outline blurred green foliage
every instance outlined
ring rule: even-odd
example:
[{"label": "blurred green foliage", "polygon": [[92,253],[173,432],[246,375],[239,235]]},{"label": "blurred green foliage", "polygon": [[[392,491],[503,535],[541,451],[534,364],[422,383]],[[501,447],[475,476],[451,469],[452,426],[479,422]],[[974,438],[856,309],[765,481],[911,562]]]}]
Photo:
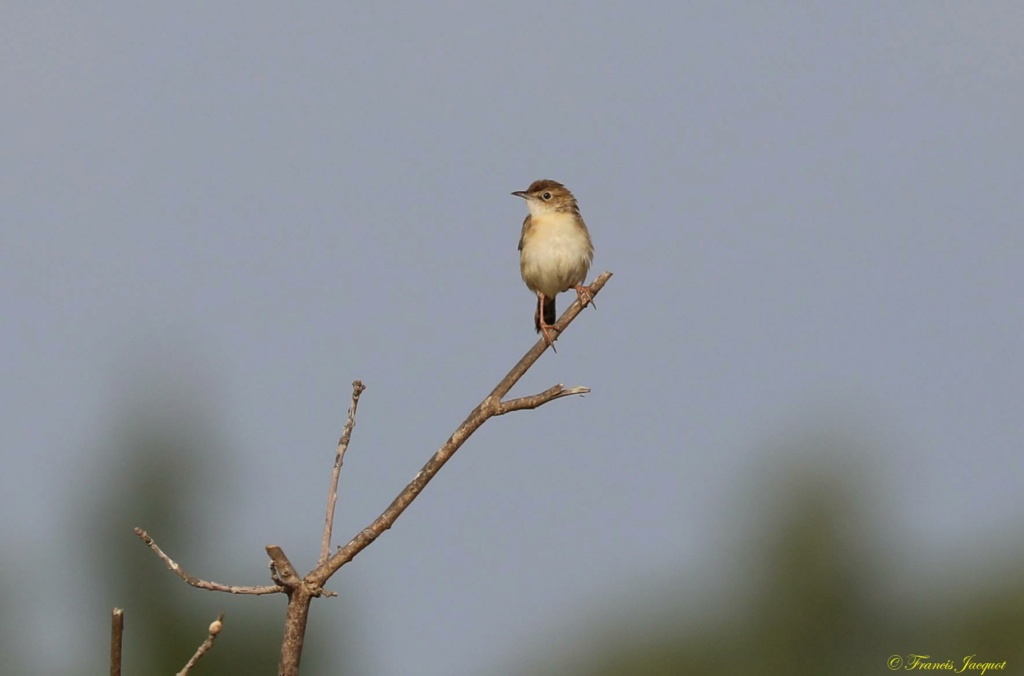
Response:
[{"label": "blurred green foliage", "polygon": [[[977,675],[981,670],[961,669],[964,658],[976,654],[976,662],[1006,662],[1006,670],[987,673],[1014,673],[1024,668],[1024,560],[994,560],[985,575],[953,577],[937,589],[911,572],[887,570],[876,526],[865,520],[858,496],[870,495],[869,478],[796,462],[782,484],[767,476],[750,492],[766,503],[752,511],[751,521],[769,513],[769,524],[737,548],[739,577],[726,586],[739,591],[718,609],[692,603],[695,580],[666,580],[656,609],[641,601],[633,607],[610,598],[607,612],[595,621],[592,607],[580,612],[576,646],[545,658],[543,645],[522,663],[500,667],[495,673],[576,674],[591,676],[702,674],[816,674],[829,675],[903,673],[912,654],[928,655],[933,663],[953,662],[947,671]],[[219,541],[204,516],[216,508],[226,471],[213,427],[197,410],[188,408],[171,415],[128,415],[117,431],[108,471],[101,485],[81,487],[76,513],[85,579],[89,580],[97,623],[108,624],[112,606],[126,609],[125,674],[175,674],[205,637],[208,624],[221,610],[227,613],[225,629],[193,674],[275,674],[285,606],[284,597],[241,597],[192,589],[175,576],[131,533],[136,524],[146,528],[169,555],[199,577],[206,572],[191,565]],[[346,631],[331,627],[331,641],[307,641],[303,659],[303,673],[358,673],[346,660]],[[39,673],[25,666],[32,650],[4,642],[6,673]],[[235,558],[246,572],[214,579],[228,583],[254,583],[253,552],[239,552]],[[107,645],[98,646],[81,673],[104,671]],[[17,608],[0,610],[0,622],[10,628],[17,619]],[[893,656],[903,660],[895,671],[888,666]]]},{"label": "blurred green foliage", "polygon": [[[266,561],[257,550],[225,554],[218,534],[227,520],[218,518],[230,483],[225,451],[214,426],[194,403],[180,406],[142,406],[126,414],[113,430],[114,446],[102,485],[82,487],[78,502],[84,507],[72,515],[82,536],[97,624],[107,622],[114,605],[125,609],[124,674],[172,674],[181,669],[207,635],[208,624],[222,611],[226,613],[224,627],[213,647],[190,673],[197,674],[276,674],[287,599],[282,596],[238,596],[192,588],[175,575],[132,532],[136,525],[148,531],[160,547],[191,574],[229,584],[270,584]],[[328,647],[323,641],[307,641],[303,656],[304,673],[343,674],[344,636],[336,636]],[[200,563],[211,559],[233,561],[232,573],[209,574]],[[106,673],[95,668],[108,656],[108,645],[97,645],[93,660],[80,673]],[[165,397],[173,402],[193,402],[202,397],[180,395]]]},{"label": "blurred green foliage", "polygon": [[[901,580],[879,563],[869,524],[856,523],[858,510],[848,478],[835,471],[831,480],[822,481],[820,472],[801,473],[797,467],[782,490],[783,500],[770,506],[777,528],[744,544],[746,579],[734,581],[734,586],[746,591],[728,602],[728,615],[702,622],[703,607],[688,607],[682,600],[689,585],[686,579],[667,584],[663,597],[680,599],[655,627],[643,620],[650,609],[610,604],[608,616],[574,647],[573,658],[553,658],[528,670],[531,674],[564,674],[595,676],[703,674],[779,674],[858,675],[925,671],[924,667],[911,668],[914,654],[930,656],[924,662],[953,664],[945,673],[981,674],[981,668],[964,668],[964,661],[1006,663],[1004,671],[989,670],[986,674],[1016,673],[1024,667],[1024,561],[992,560],[992,570],[970,579],[964,577],[935,591],[924,580],[926,576]],[[759,495],[775,495],[777,485]]]}]

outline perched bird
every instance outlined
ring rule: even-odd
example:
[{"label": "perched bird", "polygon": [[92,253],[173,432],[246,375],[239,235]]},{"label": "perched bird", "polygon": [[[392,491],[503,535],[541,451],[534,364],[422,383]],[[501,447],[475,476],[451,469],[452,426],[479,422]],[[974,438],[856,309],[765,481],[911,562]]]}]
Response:
[{"label": "perched bird", "polygon": [[529,212],[524,222],[519,243],[521,274],[526,286],[537,295],[537,308],[535,316],[535,327],[550,347],[557,336],[552,325],[556,320],[555,296],[574,287],[581,305],[586,306],[592,299],[589,289],[583,285],[593,258],[593,248],[587,228],[581,216],[576,199],[564,185],[550,179],[542,179],[532,183],[526,191],[513,191],[512,195],[525,199]]}]

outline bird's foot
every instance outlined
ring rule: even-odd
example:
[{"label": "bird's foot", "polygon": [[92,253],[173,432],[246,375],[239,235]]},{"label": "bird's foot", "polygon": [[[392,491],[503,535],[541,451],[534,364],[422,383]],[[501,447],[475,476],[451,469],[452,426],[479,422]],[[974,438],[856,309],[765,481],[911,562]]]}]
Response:
[{"label": "bird's foot", "polygon": [[542,322],[540,326],[540,331],[546,344],[555,352],[558,352],[554,345],[554,341],[556,340],[559,331],[553,326]]},{"label": "bird's foot", "polygon": [[596,310],[596,305],[593,300],[593,296],[589,286],[586,286],[582,284],[578,284],[574,287],[576,291],[578,300],[583,308],[589,305],[593,305]]}]

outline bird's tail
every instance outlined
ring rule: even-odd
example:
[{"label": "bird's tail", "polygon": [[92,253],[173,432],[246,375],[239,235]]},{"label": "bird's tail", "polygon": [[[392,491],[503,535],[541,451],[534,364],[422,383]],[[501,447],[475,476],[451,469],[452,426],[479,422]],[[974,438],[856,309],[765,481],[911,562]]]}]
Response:
[{"label": "bird's tail", "polygon": [[[548,325],[554,324],[557,318],[556,315],[556,308],[554,298],[546,298],[545,296],[543,303],[543,308],[542,310],[544,323]],[[540,313],[542,309],[538,308],[538,312],[535,315],[535,330],[539,333],[541,329]]]}]

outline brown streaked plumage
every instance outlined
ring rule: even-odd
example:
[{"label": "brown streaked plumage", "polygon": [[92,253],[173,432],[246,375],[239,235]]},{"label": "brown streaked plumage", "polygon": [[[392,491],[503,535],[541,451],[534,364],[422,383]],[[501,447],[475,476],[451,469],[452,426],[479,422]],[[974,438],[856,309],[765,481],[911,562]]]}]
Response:
[{"label": "brown streaked plumage", "polygon": [[527,190],[511,193],[526,200],[529,212],[524,222],[519,243],[521,275],[528,288],[537,295],[538,301],[535,317],[535,327],[543,336],[548,345],[552,346],[556,337],[552,325],[556,320],[555,295],[575,287],[579,301],[585,306],[592,300],[588,289],[583,284],[593,258],[593,245],[573,194],[562,184],[546,178],[532,183]]}]

